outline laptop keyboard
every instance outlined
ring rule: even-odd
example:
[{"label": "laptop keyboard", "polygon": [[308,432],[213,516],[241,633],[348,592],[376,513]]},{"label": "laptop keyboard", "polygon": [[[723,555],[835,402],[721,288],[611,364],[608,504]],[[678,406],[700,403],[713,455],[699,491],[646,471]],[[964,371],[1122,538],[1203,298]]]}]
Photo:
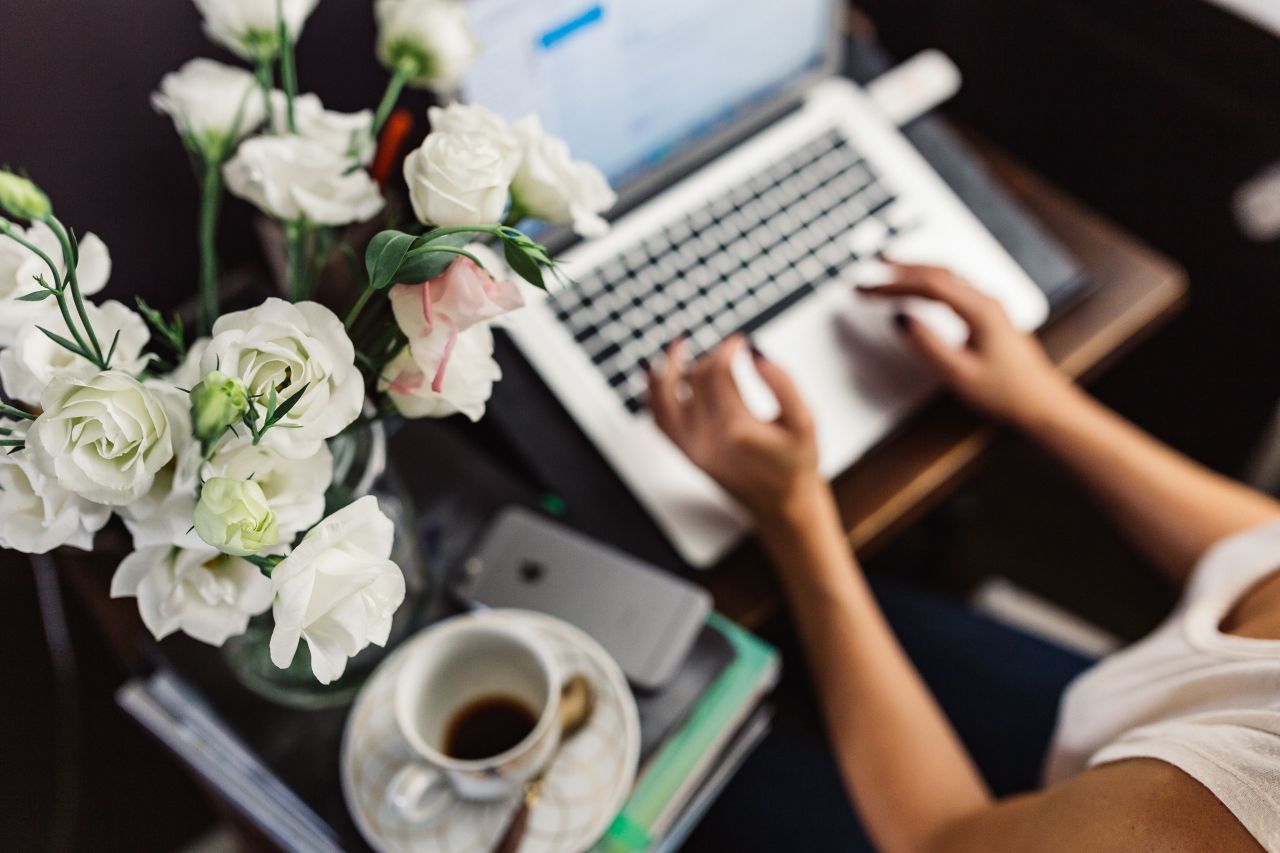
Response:
[{"label": "laptop keyboard", "polygon": [[830,130],[628,248],[625,252],[576,278],[576,285],[554,295],[549,305],[633,414],[643,410],[647,391],[647,364],[680,335],[688,339],[691,358],[701,355],[735,332],[750,332],[858,261],[873,258],[894,235],[912,226],[914,217],[889,193],[870,166],[839,132]]}]

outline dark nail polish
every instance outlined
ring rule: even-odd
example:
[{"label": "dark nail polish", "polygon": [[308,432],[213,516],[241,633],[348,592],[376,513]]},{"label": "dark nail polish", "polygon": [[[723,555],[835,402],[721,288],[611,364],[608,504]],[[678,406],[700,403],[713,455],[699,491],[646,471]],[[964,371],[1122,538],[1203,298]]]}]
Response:
[{"label": "dark nail polish", "polygon": [[905,331],[909,326],[911,322],[910,316],[901,312],[899,312],[894,314],[893,320],[896,326],[901,330]]},{"label": "dark nail polish", "polygon": [[751,340],[748,344],[750,352],[754,359],[760,361],[769,361],[763,353]]}]

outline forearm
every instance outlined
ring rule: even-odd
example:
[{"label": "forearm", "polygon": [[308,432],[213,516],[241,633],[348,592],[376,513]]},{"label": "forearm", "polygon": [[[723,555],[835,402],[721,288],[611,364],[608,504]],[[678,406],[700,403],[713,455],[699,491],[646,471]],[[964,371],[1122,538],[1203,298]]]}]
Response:
[{"label": "forearm", "polygon": [[887,850],[924,850],[949,825],[990,805],[992,798],[957,736],[892,634],[853,557],[828,490],[823,490],[797,518],[762,525],[762,540],[777,563],[816,682],[826,722],[846,786],[876,845]]},{"label": "forearm", "polygon": [[1115,516],[1120,526],[1176,583],[1182,583],[1201,554],[1217,540],[1280,515],[1280,504],[1263,494],[1209,470],[1159,442],[1072,385],[1033,418],[1022,424],[1027,434],[1074,470]]}]

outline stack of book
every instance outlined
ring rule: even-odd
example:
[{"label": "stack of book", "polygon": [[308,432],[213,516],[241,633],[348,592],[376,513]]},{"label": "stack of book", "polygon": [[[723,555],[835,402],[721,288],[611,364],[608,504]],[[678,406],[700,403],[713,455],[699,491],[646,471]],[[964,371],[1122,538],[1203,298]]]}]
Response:
[{"label": "stack of book", "polygon": [[[337,778],[342,713],[256,708],[235,684],[209,676],[210,667],[179,658],[161,663],[152,675],[126,683],[118,693],[117,702],[267,839],[284,849],[318,852],[357,849],[364,845],[347,813]],[[641,724],[641,765],[633,791],[623,810],[597,846],[598,853],[675,850],[769,728],[771,713],[763,702],[779,675],[779,656],[773,648],[719,614],[712,614],[680,671],[660,692],[636,694]]]}]

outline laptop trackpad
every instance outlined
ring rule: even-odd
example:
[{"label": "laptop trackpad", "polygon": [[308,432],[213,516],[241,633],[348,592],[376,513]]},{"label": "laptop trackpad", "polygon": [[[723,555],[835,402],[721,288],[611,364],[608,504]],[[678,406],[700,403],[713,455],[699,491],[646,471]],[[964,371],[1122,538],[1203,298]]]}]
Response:
[{"label": "laptop trackpad", "polygon": [[770,359],[787,370],[813,412],[818,434],[821,469],[828,477],[840,472],[885,434],[906,410],[925,397],[937,382],[904,341],[892,321],[894,305],[858,297],[848,285],[832,283],[790,309],[752,335],[756,346]]}]

